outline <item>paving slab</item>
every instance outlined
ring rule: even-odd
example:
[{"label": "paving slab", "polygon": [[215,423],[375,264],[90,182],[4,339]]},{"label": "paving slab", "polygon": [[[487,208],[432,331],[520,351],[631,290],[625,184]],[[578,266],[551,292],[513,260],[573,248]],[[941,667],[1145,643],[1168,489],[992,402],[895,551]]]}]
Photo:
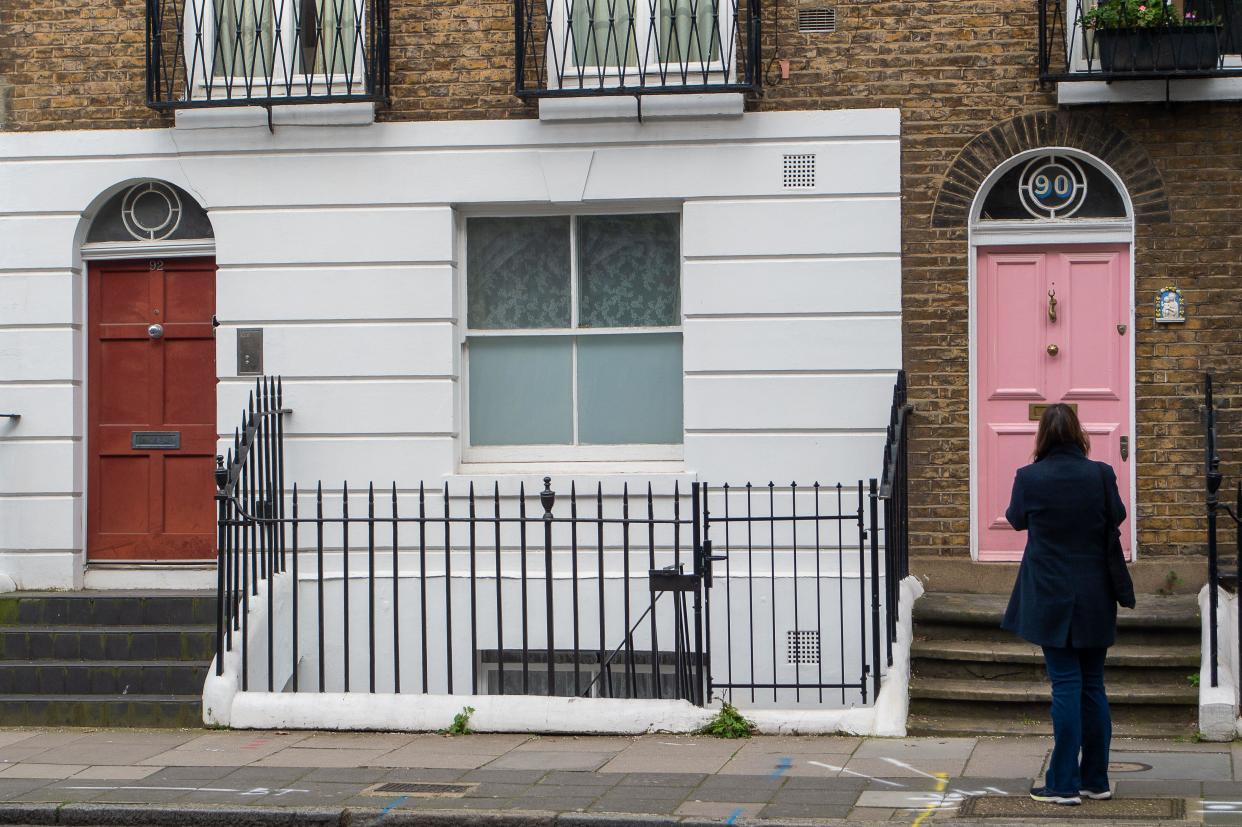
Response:
[{"label": "paving slab", "polygon": [[687,801],[679,806],[673,813],[677,816],[700,816],[722,821],[726,820],[735,821],[739,818],[754,818],[758,816],[764,805],[755,803],[739,802],[719,802]]},{"label": "paving slab", "polygon": [[414,733],[314,733],[296,743],[298,749],[362,749],[371,750],[380,749],[393,750],[410,744],[419,736]]},{"label": "paving slab", "polygon": [[601,768],[602,772],[671,772],[716,773],[743,745],[734,741],[706,738],[690,738],[667,736],[643,736]]},{"label": "paving slab", "polygon": [[292,745],[306,738],[306,734],[214,733],[209,733],[193,739],[173,749],[143,759],[140,763],[163,766],[242,766],[252,763]]},{"label": "paving slab", "polygon": [[523,750],[518,749],[500,756],[486,765],[486,769],[536,769],[548,771],[555,770],[570,770],[593,771],[598,769],[616,756],[615,752],[610,752]]},{"label": "paving slab", "polygon": [[305,749],[300,746],[284,749],[255,761],[251,766],[276,767],[344,768],[370,765],[392,750],[384,749],[321,748]]},{"label": "paving slab", "polygon": [[88,765],[82,764],[48,764],[31,762],[10,766],[0,771],[0,778],[56,779],[64,779],[74,775],[86,769]]},{"label": "paving slab", "polygon": [[1233,780],[1233,772],[1230,755],[1219,753],[1187,752],[1176,753],[1170,752],[1120,752],[1113,750],[1110,756],[1110,764],[1125,764],[1130,763],[1146,765],[1151,768],[1133,772],[1109,772],[1113,778],[1178,780],[1182,779],[1205,781]]},{"label": "paving slab", "polygon": [[967,759],[978,744],[979,738],[930,738],[882,739],[869,739],[862,744],[851,754],[856,758],[876,758],[883,757],[894,758],[906,761],[925,761],[938,758]]},{"label": "paving slab", "polygon": [[85,739],[81,741],[47,750],[37,755],[37,762],[45,764],[74,764],[127,766],[137,764],[153,756],[167,751],[171,746],[160,743],[148,744],[132,741],[114,741],[106,739]]},{"label": "paving slab", "polygon": [[162,767],[101,765],[88,767],[73,776],[73,780],[140,780],[148,777],[162,770]]},{"label": "paving slab", "polygon": [[528,740],[515,747],[515,751],[552,751],[563,752],[574,751],[597,752],[620,752],[632,745],[636,740],[636,736],[530,736]]}]

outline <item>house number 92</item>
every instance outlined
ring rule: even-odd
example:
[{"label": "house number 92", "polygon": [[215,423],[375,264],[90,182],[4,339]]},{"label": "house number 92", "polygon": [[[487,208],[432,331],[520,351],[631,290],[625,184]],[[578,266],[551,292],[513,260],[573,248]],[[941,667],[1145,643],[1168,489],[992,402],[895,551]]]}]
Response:
[{"label": "house number 92", "polygon": [[164,269],[164,261],[159,259],[153,259],[149,261],[149,271],[158,271]]}]

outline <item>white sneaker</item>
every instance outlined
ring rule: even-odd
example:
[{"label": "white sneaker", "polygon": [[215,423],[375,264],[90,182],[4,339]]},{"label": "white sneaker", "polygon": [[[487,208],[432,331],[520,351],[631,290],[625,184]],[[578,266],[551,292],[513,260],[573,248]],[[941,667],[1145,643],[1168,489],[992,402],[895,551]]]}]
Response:
[{"label": "white sneaker", "polygon": [[1094,791],[1083,789],[1079,791],[1080,796],[1093,800],[1108,800],[1112,798],[1113,794],[1111,788],[1100,791]]}]

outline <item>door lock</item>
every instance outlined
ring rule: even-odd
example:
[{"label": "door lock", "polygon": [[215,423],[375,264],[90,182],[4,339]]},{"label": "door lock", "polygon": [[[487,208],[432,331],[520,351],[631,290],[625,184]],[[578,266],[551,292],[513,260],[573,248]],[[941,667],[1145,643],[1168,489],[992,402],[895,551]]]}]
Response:
[{"label": "door lock", "polygon": [[164,328],[161,324],[153,323],[147,329],[148,336],[153,340],[158,340],[164,337]]},{"label": "door lock", "polygon": [[1059,347],[1055,344],[1049,344],[1046,349],[1048,354],[1054,357],[1058,355],[1059,351]]},{"label": "door lock", "polygon": [[1128,460],[1129,454],[1129,438],[1126,436],[1120,436],[1120,455],[1123,462]]}]

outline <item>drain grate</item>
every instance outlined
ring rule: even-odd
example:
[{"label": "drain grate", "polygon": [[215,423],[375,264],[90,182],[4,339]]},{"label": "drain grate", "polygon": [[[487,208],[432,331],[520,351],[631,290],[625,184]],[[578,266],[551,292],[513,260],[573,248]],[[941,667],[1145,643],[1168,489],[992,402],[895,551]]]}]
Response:
[{"label": "drain grate", "polygon": [[411,782],[385,782],[373,786],[363,791],[363,794],[376,795],[401,794],[416,797],[458,798],[476,788],[478,784],[458,783]]},{"label": "drain grate", "polygon": [[1179,820],[1185,817],[1185,803],[1184,799],[1164,798],[1116,798],[1104,801],[1084,801],[1083,806],[1073,807],[1056,806],[1034,801],[1027,797],[986,796],[971,798],[964,802],[958,814],[960,818],[1059,819],[1090,819]]}]

